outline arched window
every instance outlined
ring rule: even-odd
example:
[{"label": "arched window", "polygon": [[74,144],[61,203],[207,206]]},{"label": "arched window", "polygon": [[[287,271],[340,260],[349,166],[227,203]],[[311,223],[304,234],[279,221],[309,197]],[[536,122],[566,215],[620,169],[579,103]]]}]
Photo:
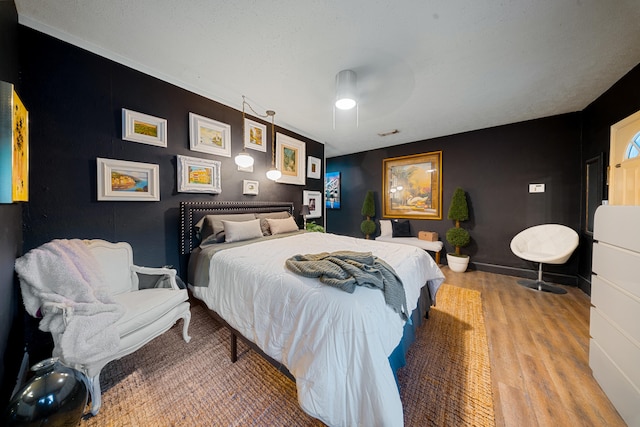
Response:
[{"label": "arched window", "polygon": [[629,144],[629,145],[625,153],[625,159],[632,159],[638,157],[640,154],[640,133],[638,133]]}]

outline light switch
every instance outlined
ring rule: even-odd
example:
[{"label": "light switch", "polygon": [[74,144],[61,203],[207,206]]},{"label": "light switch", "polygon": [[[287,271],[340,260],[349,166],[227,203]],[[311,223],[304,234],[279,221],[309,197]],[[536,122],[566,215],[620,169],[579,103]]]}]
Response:
[{"label": "light switch", "polygon": [[544,193],[545,191],[545,184],[529,184],[529,193]]}]

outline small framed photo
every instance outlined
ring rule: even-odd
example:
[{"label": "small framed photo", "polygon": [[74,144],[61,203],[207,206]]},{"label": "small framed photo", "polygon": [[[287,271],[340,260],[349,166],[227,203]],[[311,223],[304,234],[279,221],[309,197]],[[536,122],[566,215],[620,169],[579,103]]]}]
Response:
[{"label": "small framed photo", "polygon": [[245,118],[244,123],[244,147],[262,152],[266,152],[266,148],[267,142],[266,138],[267,130],[266,126],[252,120]]},{"label": "small framed photo", "polygon": [[167,120],[149,115],[129,110],[122,108],[122,136],[123,140],[141,143],[163,147],[167,147]]},{"label": "small framed photo", "polygon": [[190,134],[190,150],[217,155],[225,157],[231,157],[231,126],[225,123],[220,122],[189,112]]},{"label": "small framed photo", "polygon": [[321,173],[321,159],[317,158],[310,156],[309,155],[308,160],[307,173],[307,177],[315,179],[320,179]]},{"label": "small framed photo", "polygon": [[258,195],[259,193],[259,183],[258,181],[250,180],[243,180],[243,194],[246,195]]},{"label": "small framed photo", "polygon": [[97,199],[100,201],[160,201],[159,184],[159,165],[102,158],[97,158]]},{"label": "small framed photo", "polygon": [[318,218],[322,216],[322,193],[319,191],[313,191],[303,190],[303,205],[309,205],[310,214],[306,216],[307,219],[312,218]]},{"label": "small framed photo", "polygon": [[221,176],[220,172],[221,166],[221,161],[177,155],[177,174],[178,192],[197,193],[206,193],[217,194],[221,192]]},{"label": "small framed photo", "polygon": [[279,183],[283,183],[301,185],[305,185],[306,181],[305,170],[306,152],[305,143],[280,133],[277,133],[276,142],[276,165],[282,174],[281,178],[276,181]]}]

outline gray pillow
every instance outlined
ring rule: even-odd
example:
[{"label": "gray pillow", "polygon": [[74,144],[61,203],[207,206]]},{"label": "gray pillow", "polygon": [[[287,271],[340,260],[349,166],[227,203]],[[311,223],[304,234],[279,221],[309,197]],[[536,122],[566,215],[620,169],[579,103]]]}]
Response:
[{"label": "gray pillow", "polygon": [[[244,213],[242,214],[231,214],[207,215],[200,220],[196,225],[196,230],[199,230],[201,243],[207,240],[210,244],[213,239],[219,243],[225,241],[224,226],[222,222],[223,220],[228,221],[233,221],[238,222],[255,220],[256,218],[255,214],[251,213]],[[213,234],[214,238],[208,238]]]},{"label": "gray pillow", "polygon": [[225,230],[225,242],[233,242],[247,240],[262,237],[262,232],[260,228],[260,220],[258,219],[247,221],[230,221],[222,220]]},{"label": "gray pillow", "polygon": [[259,213],[255,214],[256,218],[260,219],[260,225],[263,235],[267,236],[272,234],[267,219],[285,219],[291,216],[288,211],[280,211],[279,212]]}]

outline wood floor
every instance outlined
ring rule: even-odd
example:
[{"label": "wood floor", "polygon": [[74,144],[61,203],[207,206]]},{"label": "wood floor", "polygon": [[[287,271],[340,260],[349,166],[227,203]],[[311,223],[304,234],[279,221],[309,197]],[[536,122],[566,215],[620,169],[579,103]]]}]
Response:
[{"label": "wood floor", "polygon": [[589,297],[577,287],[563,286],[568,290],[568,294],[558,295],[535,291],[516,284],[519,278],[476,271],[454,273],[444,266],[443,271],[449,284],[481,291],[490,353],[496,426],[626,426],[624,422],[592,376],[588,363],[589,341]]}]

